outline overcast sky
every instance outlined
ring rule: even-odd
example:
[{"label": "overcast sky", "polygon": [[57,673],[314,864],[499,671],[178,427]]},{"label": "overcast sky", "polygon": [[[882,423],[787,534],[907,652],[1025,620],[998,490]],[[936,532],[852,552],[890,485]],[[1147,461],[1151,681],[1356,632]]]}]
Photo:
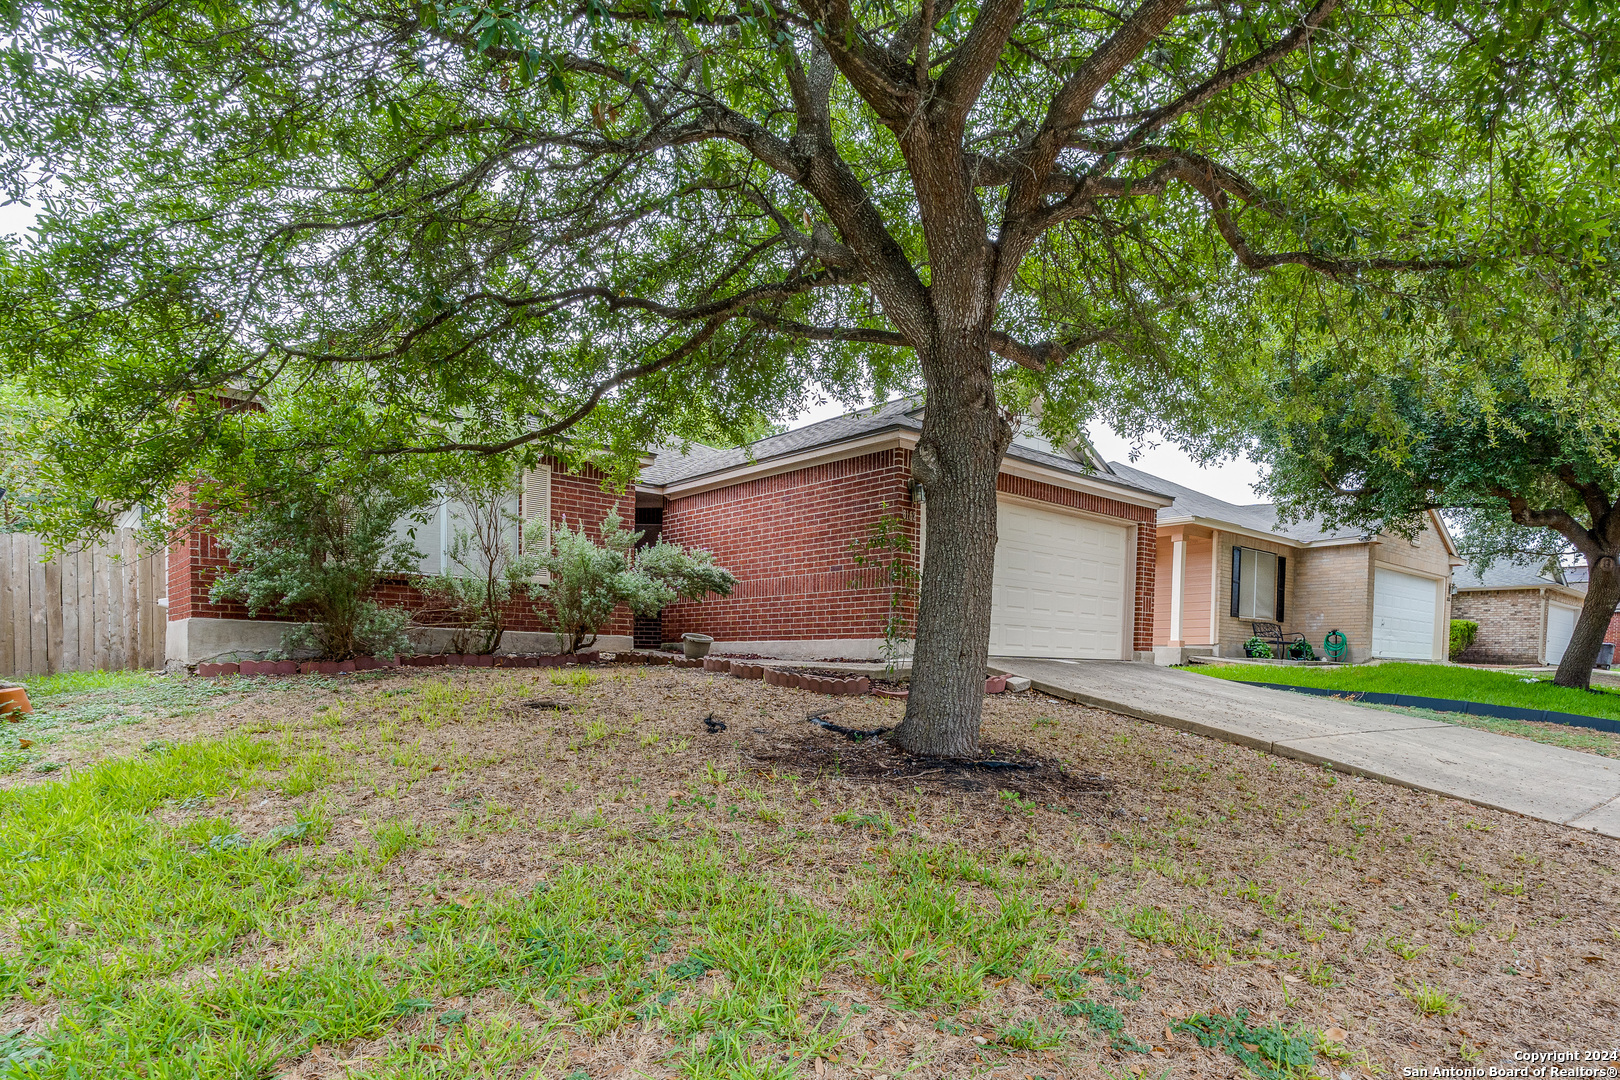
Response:
[{"label": "overcast sky", "polygon": [[[1245,459],[1214,468],[1199,468],[1182,452],[1171,446],[1150,444],[1142,448],[1141,456],[1134,462],[1130,460],[1131,444],[1100,424],[1091,433],[1092,442],[1107,461],[1121,461],[1141,470],[1230,502],[1244,504],[1260,501],[1252,488],[1259,475],[1257,467]],[[32,223],[34,215],[32,209],[18,205],[0,206],[0,236],[21,232]],[[807,410],[790,425],[797,427],[842,414],[843,406],[832,403]]]}]

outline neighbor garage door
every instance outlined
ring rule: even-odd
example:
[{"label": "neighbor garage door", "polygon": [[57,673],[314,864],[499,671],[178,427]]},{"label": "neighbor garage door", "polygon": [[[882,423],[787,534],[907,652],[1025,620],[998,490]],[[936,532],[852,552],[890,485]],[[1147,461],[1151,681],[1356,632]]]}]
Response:
[{"label": "neighbor garage door", "polygon": [[1545,649],[1545,664],[1556,665],[1560,663],[1571,639],[1576,622],[1577,609],[1549,603],[1547,611],[1547,623]]},{"label": "neighbor garage door", "polygon": [[1430,660],[1434,658],[1434,640],[1438,591],[1435,579],[1406,574],[1380,568],[1375,570],[1373,616],[1372,653],[1375,657]]},{"label": "neighbor garage door", "polygon": [[1006,500],[999,505],[990,651],[993,655],[1068,658],[1121,658],[1125,643],[1125,589],[1128,561],[1128,528]]}]

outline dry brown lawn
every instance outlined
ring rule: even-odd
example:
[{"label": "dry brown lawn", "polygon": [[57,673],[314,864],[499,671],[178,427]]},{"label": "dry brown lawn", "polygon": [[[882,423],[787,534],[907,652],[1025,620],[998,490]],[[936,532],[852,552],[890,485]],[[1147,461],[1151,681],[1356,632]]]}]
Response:
[{"label": "dry brown lawn", "polygon": [[[1407,1066],[1511,1064],[1515,1052],[1613,1048],[1620,1024],[1620,849],[1614,841],[1257,753],[1031,693],[986,699],[984,739],[1001,757],[1046,767],[972,772],[900,760],[886,744],[856,743],[805,721],[825,706],[847,728],[883,728],[899,721],[901,701],[829,698],[665,667],[389,674],[289,687],[242,681],[207,712],[63,736],[51,756],[81,776],[97,762],[245,731],[279,755],[256,779],[205,801],[169,801],[152,813],[166,829],[220,816],[249,841],[297,819],[318,824],[296,846],[301,905],[161,982],[177,987],[232,969],[297,967],[318,947],[369,957],[384,987],[408,981],[414,1006],[354,1034],[278,1052],[279,1075],[781,1076],[1222,1077],[1287,1073],[1262,1053],[1251,1072],[1229,1046],[1203,1047],[1178,1021],[1242,1016],[1248,1030],[1290,1034],[1310,1047],[1311,1064],[1294,1075],[1395,1077]],[[70,995],[44,983],[0,1003],[0,1032],[49,1033]],[[16,772],[6,786],[38,787],[67,775]],[[571,954],[560,936],[579,931],[596,943]],[[6,950],[20,940],[22,913],[11,911]]]}]

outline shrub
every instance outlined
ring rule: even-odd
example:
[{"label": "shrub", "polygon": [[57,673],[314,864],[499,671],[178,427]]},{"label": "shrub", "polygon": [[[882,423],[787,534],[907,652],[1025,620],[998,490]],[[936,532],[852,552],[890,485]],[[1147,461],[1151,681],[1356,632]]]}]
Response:
[{"label": "shrub", "polygon": [[423,577],[420,587],[434,605],[418,616],[448,617],[454,624],[451,652],[489,654],[498,650],[508,622],[511,603],[516,599],[537,597],[540,587],[535,578],[544,565],[543,555],[530,553],[533,548],[544,546],[543,522],[531,521],[523,552],[516,542],[521,522],[513,509],[518,493],[515,477],[504,471],[449,477],[440,486],[447,499],[459,505],[471,528],[457,530],[445,555],[450,566],[440,574]]},{"label": "shrub", "polygon": [[1461,619],[1452,619],[1450,623],[1449,658],[1454,660],[1469,649],[1476,639],[1480,625],[1476,621]]},{"label": "shrub", "polygon": [[367,598],[381,576],[414,570],[420,557],[408,539],[395,534],[395,521],[415,511],[420,493],[412,487],[391,488],[389,475],[373,475],[365,482],[336,482],[311,469],[299,479],[283,476],[279,488],[264,492],[220,519],[218,533],[233,565],[217,578],[210,592],[211,601],[239,600],[255,615],[264,610],[307,618],[310,624],[291,626],[283,637],[283,651],[313,648],[324,658],[339,660],[362,654],[389,656],[407,646],[404,631],[410,617],[403,611],[382,608]]},{"label": "shrub", "polygon": [[709,552],[689,550],[671,542],[652,545],[632,561],[632,552],[642,533],[625,529],[615,511],[602,520],[599,543],[592,540],[583,528],[570,528],[566,521],[554,528],[541,563],[551,576],[546,592],[553,626],[564,652],[574,653],[595,643],[599,631],[619,604],[626,603],[638,614],[652,616],[677,599],[698,600],[711,593],[728,596],[736,585],[732,573],[715,565]]},{"label": "shrub", "polygon": [[1269,644],[1257,636],[1253,636],[1244,643],[1245,654],[1252,658],[1270,659],[1273,655]]}]

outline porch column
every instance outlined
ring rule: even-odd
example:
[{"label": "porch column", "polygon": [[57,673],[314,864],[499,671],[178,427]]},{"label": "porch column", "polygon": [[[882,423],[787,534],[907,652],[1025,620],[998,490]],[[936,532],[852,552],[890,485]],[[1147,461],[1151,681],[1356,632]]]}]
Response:
[{"label": "porch column", "polygon": [[1184,534],[1176,537],[1173,542],[1171,578],[1170,627],[1170,639],[1168,643],[1171,647],[1179,647],[1183,645],[1183,603],[1185,568],[1185,553],[1186,543]]}]

